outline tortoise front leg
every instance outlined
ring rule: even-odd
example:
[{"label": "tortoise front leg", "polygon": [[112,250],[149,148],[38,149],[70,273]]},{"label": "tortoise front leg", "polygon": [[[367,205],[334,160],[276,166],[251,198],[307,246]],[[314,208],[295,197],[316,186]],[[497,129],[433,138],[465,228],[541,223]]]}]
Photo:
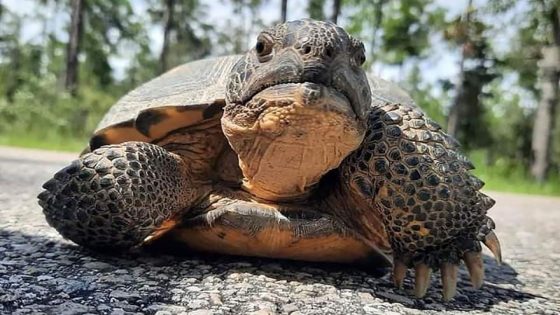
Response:
[{"label": "tortoise front leg", "polygon": [[177,218],[203,196],[206,186],[195,182],[190,176],[189,165],[178,155],[167,151],[159,146],[142,142],[127,142],[122,144],[104,146],[82,156],[67,167],[61,170],[43,185],[44,190],[38,197],[47,221],[63,236],[80,245],[100,250],[125,249],[142,243],[148,238],[158,235],[174,226]]},{"label": "tortoise front leg", "polygon": [[455,140],[444,133],[439,126],[418,109],[410,106],[393,104],[378,108],[374,108],[368,118],[369,129],[361,147],[344,161],[341,167],[342,192],[351,200],[355,200],[360,213],[352,215],[351,223],[367,235],[372,221],[379,220],[383,222],[393,251],[395,284],[401,287],[407,268],[415,268],[415,294],[419,297],[424,296],[428,287],[431,269],[439,269],[442,275],[444,299],[449,300],[455,295],[456,288],[457,266],[462,259],[469,269],[473,286],[477,288],[482,286],[483,270],[480,241],[485,241],[499,259],[499,244],[492,230],[495,224],[486,216],[487,210],[493,206],[494,201],[479,191],[484,184],[468,171],[473,168],[471,163],[456,150],[458,146]]}]

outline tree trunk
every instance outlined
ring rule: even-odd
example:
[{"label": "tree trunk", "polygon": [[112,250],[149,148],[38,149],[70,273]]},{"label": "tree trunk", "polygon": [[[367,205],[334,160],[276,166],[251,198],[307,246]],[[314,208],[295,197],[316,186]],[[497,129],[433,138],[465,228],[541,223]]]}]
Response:
[{"label": "tree trunk", "polygon": [[369,48],[371,58],[369,61],[370,66],[377,59],[376,54],[377,49],[376,45],[377,35],[382,23],[383,19],[383,7],[386,1],[387,0],[377,0],[374,5],[375,7],[375,12],[373,25],[372,36],[370,43],[370,50]]},{"label": "tree trunk", "polygon": [[281,3],[281,22],[283,23],[287,21],[287,4],[288,0],[282,0]]},{"label": "tree trunk", "polygon": [[76,95],[78,88],[78,83],[79,63],[78,59],[81,46],[80,44],[83,32],[83,24],[84,4],[82,0],[71,0],[71,21],[69,35],[69,40],[67,46],[67,48],[65,82],[65,87],[72,95]]},{"label": "tree trunk", "polygon": [[165,3],[164,22],[165,20],[163,39],[163,43],[161,52],[159,60],[160,73],[166,72],[169,68],[168,60],[169,54],[170,39],[171,33],[174,28],[174,22],[173,17],[174,19],[175,0],[166,0]]},{"label": "tree trunk", "polygon": [[532,158],[531,173],[538,182],[542,182],[546,179],[551,157],[551,147],[553,131],[555,124],[556,109],[559,105],[560,101],[559,87],[560,73],[560,24],[559,9],[553,8],[548,13],[547,17],[552,29],[552,45],[542,48],[542,59],[538,62],[539,72],[540,99],[535,118],[535,122],[533,126],[532,143]]},{"label": "tree trunk", "polygon": [[552,131],[554,127],[555,110],[559,102],[559,91],[558,87],[560,76],[560,47],[556,46],[542,47],[542,58],[538,64],[539,65],[540,99],[533,127],[532,147],[533,159],[531,169],[532,174],[538,182],[543,182],[546,178],[547,172],[549,167],[550,159]]},{"label": "tree trunk", "polygon": [[341,0],[333,0],[333,9],[330,21],[336,24],[339,16],[340,15],[341,5]]},{"label": "tree trunk", "polygon": [[[469,40],[467,34],[467,38],[463,44],[461,45],[462,51],[460,63],[459,79],[458,84],[456,90],[456,94],[452,104],[450,110],[448,117],[447,126],[447,133],[455,138],[459,137],[458,136],[459,128],[459,121],[461,116],[464,111],[463,106],[464,106],[465,92],[466,79],[464,65],[466,57],[465,52],[466,52],[465,47]],[[464,23],[466,29],[468,30],[471,17],[472,0],[469,0],[465,13],[464,17],[465,21],[459,23]]]}]

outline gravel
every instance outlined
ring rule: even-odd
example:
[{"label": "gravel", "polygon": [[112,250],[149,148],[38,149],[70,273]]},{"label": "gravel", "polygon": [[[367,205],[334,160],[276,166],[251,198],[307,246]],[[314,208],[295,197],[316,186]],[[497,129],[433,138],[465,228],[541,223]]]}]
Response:
[{"label": "gravel", "polygon": [[442,302],[439,276],[435,275],[426,299],[416,300],[411,293],[414,284],[408,278],[404,291],[394,290],[389,275],[377,277],[367,271],[345,266],[315,264],[275,260],[164,252],[138,250],[111,256],[87,251],[62,238],[47,225],[36,201],[42,183],[75,156],[67,154],[0,147],[0,314],[184,314],[199,315],[224,314],[433,314],[443,311],[452,314],[560,314],[560,198],[489,193],[498,201],[491,213],[497,224],[497,233],[502,243],[504,263],[499,267],[490,256],[485,255],[486,283],[480,291],[470,289],[465,268],[461,266],[457,297],[449,303]]}]

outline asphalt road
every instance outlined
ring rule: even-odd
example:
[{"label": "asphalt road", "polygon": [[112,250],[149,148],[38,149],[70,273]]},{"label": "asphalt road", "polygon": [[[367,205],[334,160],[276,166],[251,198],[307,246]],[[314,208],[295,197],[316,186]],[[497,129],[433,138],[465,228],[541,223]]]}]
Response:
[{"label": "asphalt road", "polygon": [[497,233],[502,243],[504,263],[498,267],[490,256],[486,256],[486,283],[480,291],[470,289],[465,268],[461,268],[457,297],[449,303],[443,303],[440,294],[441,287],[438,276],[434,276],[426,299],[416,300],[411,296],[412,282],[407,280],[404,291],[394,290],[388,275],[377,278],[369,272],[348,267],[260,259],[199,255],[174,255],[140,251],[114,256],[106,256],[86,251],[63,239],[46,223],[35,199],[41,184],[72,159],[73,155],[40,151],[4,148],[0,147],[0,314],[80,314],[84,313],[103,314],[145,313],[152,314],[356,314],[431,314],[445,310],[450,313],[533,314],[560,314],[560,198],[489,193],[498,201],[490,213],[497,223]]}]

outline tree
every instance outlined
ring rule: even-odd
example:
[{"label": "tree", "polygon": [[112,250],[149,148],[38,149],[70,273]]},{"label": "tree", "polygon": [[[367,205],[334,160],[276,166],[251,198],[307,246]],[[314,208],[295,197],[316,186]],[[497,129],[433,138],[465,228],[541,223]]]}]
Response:
[{"label": "tree", "polygon": [[539,71],[540,101],[536,113],[532,140],[533,162],[531,168],[531,172],[537,181],[542,182],[545,180],[550,163],[551,147],[553,131],[555,124],[557,108],[560,102],[559,93],[560,67],[560,8],[557,2],[553,1],[546,2],[541,0],[543,16],[543,20],[547,22],[548,27],[551,31],[547,42],[541,49],[542,57],[538,63]]},{"label": "tree", "polygon": [[65,87],[72,95],[76,94],[78,87],[78,69],[79,67],[78,56],[80,52],[83,33],[83,28],[84,18],[83,20],[84,6],[82,0],[71,0],[71,20],[69,30],[69,39],[67,45],[67,47],[65,81]]},{"label": "tree", "polygon": [[463,16],[452,21],[445,31],[445,39],[454,46],[459,47],[461,51],[458,80],[455,86],[455,96],[450,108],[447,123],[447,133],[460,140],[467,149],[489,145],[491,137],[488,126],[483,122],[484,112],[484,107],[482,103],[483,96],[483,88],[497,76],[493,69],[495,65],[495,59],[492,55],[489,44],[485,36],[486,25],[478,19],[472,0],[470,0]]},{"label": "tree", "polygon": [[[560,158],[554,152],[560,153],[560,131],[555,129],[560,99],[558,87],[560,68],[560,24],[559,20],[560,0],[528,0],[524,3],[527,10],[520,10],[515,0],[494,0],[489,3],[494,12],[503,12],[514,11],[513,19],[511,23],[520,25],[510,51],[506,55],[505,64],[508,69],[518,74],[518,80],[520,85],[533,94],[538,103],[534,118],[531,146],[531,174],[539,182],[545,181],[551,169],[560,165]],[[517,7],[517,11],[512,10]]]},{"label": "tree", "polygon": [[332,15],[331,13],[330,21],[336,24],[338,20],[339,14],[340,16],[341,6],[341,0],[333,0]]},{"label": "tree", "polygon": [[220,55],[227,54],[240,54],[245,52],[256,37],[256,36],[266,25],[270,25],[273,21],[269,21],[265,24],[259,11],[264,1],[262,0],[229,0],[233,7],[232,17],[227,19],[227,28],[220,30],[216,30],[215,34],[218,39],[217,44],[212,53]]},{"label": "tree", "polygon": [[175,0],[165,0],[164,2],[163,19],[164,23],[163,38],[163,42],[159,60],[160,73],[166,72],[169,68],[168,63],[168,58],[171,32],[175,27],[174,18],[174,14]]},{"label": "tree", "polygon": [[161,73],[166,71],[173,67],[191,60],[199,59],[209,54],[211,50],[211,44],[208,33],[213,30],[212,26],[204,22],[202,17],[205,15],[203,6],[196,0],[152,0],[149,11],[152,21],[163,26],[163,40],[162,49],[159,55],[159,72]]},{"label": "tree", "polygon": [[[325,0],[309,0],[307,7],[307,12],[310,18],[318,20],[325,20],[325,15],[324,10],[325,4]],[[328,20],[336,24],[340,15],[342,7],[342,0],[333,0],[331,13]]]},{"label": "tree", "polygon": [[288,0],[281,0],[281,21],[282,23],[286,22],[287,18],[287,6]]},{"label": "tree", "polygon": [[112,1],[102,0],[85,1],[81,0],[71,0],[69,9],[71,17],[69,28],[69,39],[67,43],[65,80],[65,88],[73,95],[77,94],[79,86],[78,82],[80,77],[79,73],[80,65],[79,58],[81,53],[85,54],[85,64],[88,74],[84,79],[93,80],[102,87],[107,87],[112,81],[112,71],[109,61],[109,56],[117,51],[118,45],[122,40],[134,38],[139,31],[139,26],[132,21],[133,12],[129,2],[125,0]]}]

